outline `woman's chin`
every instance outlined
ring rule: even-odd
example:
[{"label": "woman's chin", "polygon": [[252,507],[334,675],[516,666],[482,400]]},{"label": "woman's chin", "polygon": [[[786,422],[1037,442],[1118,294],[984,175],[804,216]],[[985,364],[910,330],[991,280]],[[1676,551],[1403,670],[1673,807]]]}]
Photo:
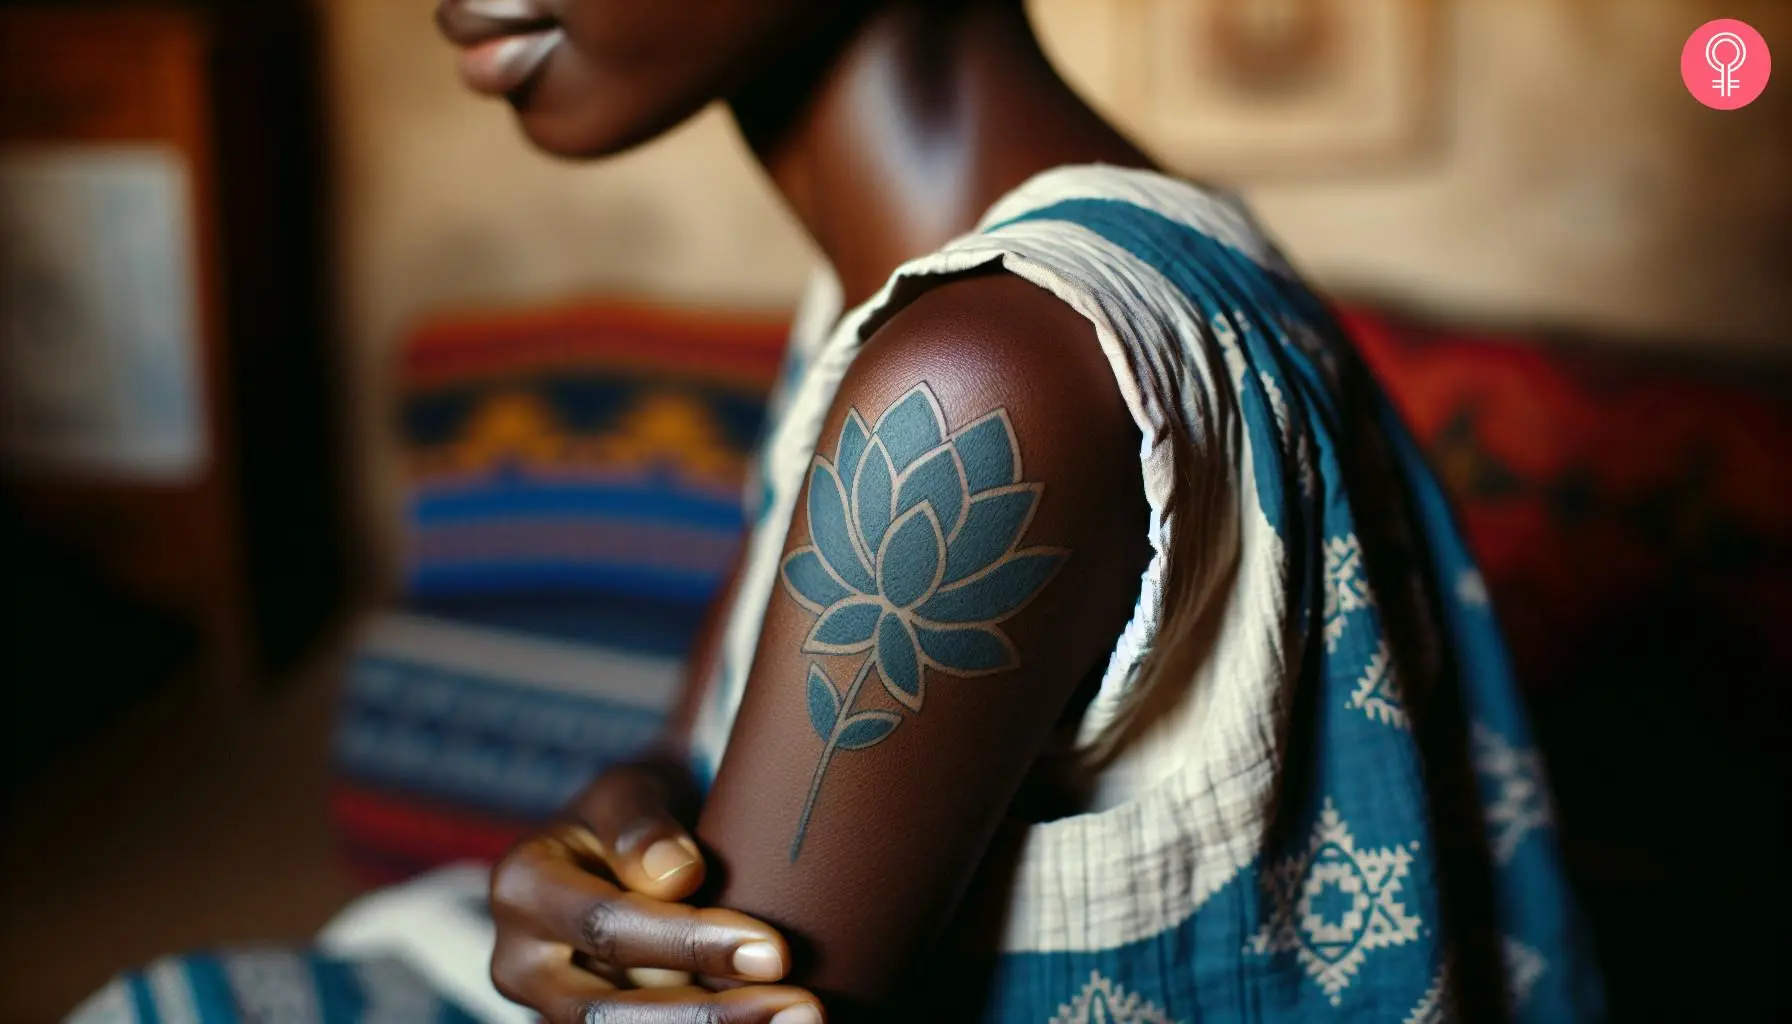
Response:
[{"label": "woman's chin", "polygon": [[702,103],[626,109],[598,107],[587,103],[575,111],[539,106],[526,93],[513,98],[519,123],[525,135],[536,148],[553,156],[571,160],[596,159],[620,154],[652,141],[677,127],[707,104]]}]

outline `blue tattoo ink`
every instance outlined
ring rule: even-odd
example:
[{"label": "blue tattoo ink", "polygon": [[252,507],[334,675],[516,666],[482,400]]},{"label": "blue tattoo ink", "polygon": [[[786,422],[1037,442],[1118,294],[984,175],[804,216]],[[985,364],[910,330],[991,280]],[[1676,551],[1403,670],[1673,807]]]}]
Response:
[{"label": "blue tattoo ink", "polygon": [[921,712],[927,670],[959,677],[985,676],[1018,667],[1018,652],[998,625],[1024,608],[1056,574],[1069,550],[1049,547],[1017,548],[1035,513],[1044,485],[1024,482],[1020,452],[1005,410],[999,409],[949,433],[935,395],[922,383],[894,403],[870,430],[857,409],[850,410],[832,461],[817,454],[812,467],[807,507],[811,543],[792,552],[780,566],[785,589],[800,606],[817,616],[801,650],[818,655],[866,655],[843,694],[819,664],[810,662],[806,696],[810,722],[824,744],[790,848],[790,860],[798,859],[825,774],[836,752],[868,749],[888,738],[902,721],[902,713],[858,707],[863,690],[874,668],[886,694],[910,714]]}]

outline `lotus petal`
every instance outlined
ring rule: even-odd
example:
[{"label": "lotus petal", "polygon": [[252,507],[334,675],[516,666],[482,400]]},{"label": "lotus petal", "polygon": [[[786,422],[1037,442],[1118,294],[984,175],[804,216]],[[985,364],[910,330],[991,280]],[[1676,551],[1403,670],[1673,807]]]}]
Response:
[{"label": "lotus petal", "polygon": [[935,511],[943,534],[949,536],[957,527],[964,513],[968,498],[964,474],[952,445],[944,445],[922,457],[904,473],[897,487],[896,515],[900,516],[923,501],[930,503]]},{"label": "lotus petal", "polygon": [[1021,464],[1017,441],[1005,410],[997,410],[963,428],[952,439],[962,461],[969,490],[973,494],[992,488],[1017,483],[1021,477]]},{"label": "lotus petal", "polygon": [[917,624],[915,630],[918,642],[929,663],[950,674],[965,676],[982,675],[1011,669],[1019,665],[1017,653],[1008,638],[998,630],[982,627],[936,628]]},{"label": "lotus petal", "polygon": [[859,537],[868,558],[875,555],[894,516],[893,503],[895,471],[888,454],[881,442],[873,438],[861,462],[861,469],[852,493],[852,514],[859,531]]},{"label": "lotus petal", "polygon": [[923,618],[943,623],[995,623],[1011,616],[1029,601],[1051,578],[1062,563],[1064,555],[1061,549],[1032,548],[1012,555],[985,572],[939,591],[915,608],[915,613]]},{"label": "lotus petal", "polygon": [[939,585],[945,562],[945,547],[938,521],[930,504],[921,504],[908,511],[892,525],[877,556],[879,593],[896,608],[906,608],[928,597]]},{"label": "lotus petal", "polygon": [[856,409],[851,409],[841,430],[836,449],[835,467],[849,494],[858,472],[860,461],[868,443],[868,430]]},{"label": "lotus petal", "polygon": [[917,385],[891,406],[877,422],[873,433],[884,442],[897,472],[901,472],[921,456],[941,444],[945,431],[944,419],[937,401],[924,382]]},{"label": "lotus petal", "polygon": [[885,614],[879,623],[876,654],[879,673],[890,696],[912,711],[920,711],[923,695],[921,665],[915,634],[898,614]]},{"label": "lotus petal", "polygon": [[795,600],[807,610],[818,614],[828,607],[852,595],[851,591],[830,572],[814,547],[806,546],[793,551],[785,560],[782,567],[782,575]]},{"label": "lotus petal", "polygon": [[955,535],[951,535],[943,584],[948,586],[987,568],[1010,551],[1020,538],[1038,502],[1042,487],[1037,484],[1024,484],[1005,487],[978,495],[969,504],[964,521]]},{"label": "lotus petal", "polygon": [[871,568],[857,550],[852,540],[852,528],[847,517],[846,497],[838,477],[826,462],[818,461],[812,470],[808,495],[809,529],[815,548],[837,577],[859,593],[868,594],[875,591]]},{"label": "lotus petal", "polygon": [[879,618],[883,611],[882,602],[869,598],[851,598],[828,609],[820,616],[803,644],[803,650],[814,653],[829,654],[849,654],[861,652],[871,647]]}]

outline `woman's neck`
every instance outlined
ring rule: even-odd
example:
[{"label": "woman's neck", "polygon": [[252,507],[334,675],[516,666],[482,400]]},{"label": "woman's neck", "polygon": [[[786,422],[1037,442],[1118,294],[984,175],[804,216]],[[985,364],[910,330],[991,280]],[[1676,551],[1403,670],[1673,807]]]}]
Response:
[{"label": "woman's neck", "polygon": [[893,0],[837,27],[833,36],[818,41],[806,60],[787,62],[740,93],[731,104],[746,140],[838,273],[849,306],[870,297],[902,262],[928,252],[974,227],[978,218],[1000,197],[1039,171],[1067,164],[1096,162],[1149,167],[1150,160],[1097,115],[1063,82],[1040,51],[1020,3],[1006,0],[942,3],[931,0]]}]

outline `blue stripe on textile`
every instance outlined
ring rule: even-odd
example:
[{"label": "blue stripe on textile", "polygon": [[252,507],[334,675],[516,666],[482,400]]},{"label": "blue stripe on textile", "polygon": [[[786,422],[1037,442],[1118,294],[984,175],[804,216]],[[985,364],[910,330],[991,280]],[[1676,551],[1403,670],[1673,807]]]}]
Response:
[{"label": "blue stripe on textile", "polygon": [[132,972],[124,979],[137,1019],[137,1024],[160,1024],[161,1016],[145,976],[138,972]]},{"label": "blue stripe on textile", "polygon": [[397,791],[448,800],[457,806],[531,818],[554,813],[602,768],[640,752],[656,739],[664,723],[663,713],[602,700],[540,690],[396,659],[362,656],[351,665],[335,738],[334,761],[341,775]]},{"label": "blue stripe on textile", "polygon": [[201,953],[184,956],[182,963],[202,1024],[234,1024],[238,1019],[235,1000],[229,983],[217,958],[211,954]]},{"label": "blue stripe on textile", "polygon": [[711,598],[719,587],[725,567],[719,566],[714,571],[676,571],[646,566],[581,563],[569,560],[520,561],[503,560],[476,564],[422,564],[413,568],[405,584],[408,595],[423,602],[456,597],[517,592],[538,594],[544,591],[589,592],[631,595],[654,601],[701,603]]},{"label": "blue stripe on textile", "polygon": [[525,484],[495,484],[450,490],[425,491],[412,497],[408,506],[408,520],[414,525],[424,526],[468,520],[498,520],[538,517],[573,519],[619,519],[727,530],[741,530],[744,516],[738,494],[719,496],[693,495],[666,491],[580,485],[550,485],[532,481]]},{"label": "blue stripe on textile", "polygon": [[704,591],[698,601],[681,595],[665,600],[655,598],[638,587],[616,596],[552,587],[540,587],[521,595],[510,592],[422,594],[404,603],[404,609],[463,624],[503,630],[519,634],[665,658],[683,658],[687,654],[706,613],[713,588]]},{"label": "blue stripe on textile", "polygon": [[305,959],[323,1024],[362,1024],[368,1001],[359,978],[341,962],[311,953]]}]

